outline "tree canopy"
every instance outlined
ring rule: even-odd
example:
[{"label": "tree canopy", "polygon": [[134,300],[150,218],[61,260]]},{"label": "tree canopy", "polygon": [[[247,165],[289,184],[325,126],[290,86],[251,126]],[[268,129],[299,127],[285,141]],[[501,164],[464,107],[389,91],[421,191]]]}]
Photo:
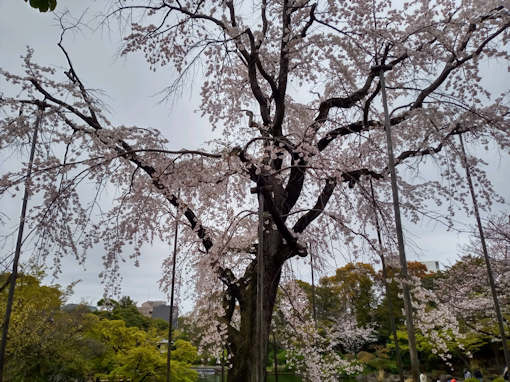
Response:
[{"label": "tree canopy", "polygon": [[[321,258],[336,255],[332,242],[344,242],[353,254],[376,249],[374,214],[383,218],[382,231],[385,249],[390,254],[395,247],[382,106],[380,100],[382,74],[386,79],[397,165],[416,176],[398,178],[402,194],[401,206],[410,221],[419,221],[430,213],[431,205],[448,202],[447,213],[436,218],[453,227],[455,210],[469,210],[456,136],[462,135],[469,144],[493,144],[506,154],[510,146],[508,96],[491,93],[483,81],[482,63],[509,59],[510,11],[496,1],[415,0],[401,4],[375,0],[350,2],[289,0],[153,2],[149,4],[134,0],[114,4],[104,20],[118,20],[127,30],[122,55],[142,53],[153,70],[170,65],[177,75],[166,91],[174,95],[195,65],[201,64],[205,74],[200,83],[201,113],[221,136],[199,150],[169,150],[159,130],[139,126],[117,126],[111,123],[99,96],[87,86],[86,73],[78,73],[62,38],[59,44],[67,67],[65,71],[33,62],[33,49],[28,50],[20,73],[0,72],[13,91],[1,97],[0,148],[3,152],[24,148],[38,112],[42,112],[41,137],[29,190],[38,202],[26,219],[39,239],[35,250],[43,256],[73,254],[80,258],[100,242],[104,247],[104,278],[115,285],[122,254],[130,250],[135,261],[142,261],[141,247],[157,238],[170,243],[176,217],[185,228],[181,236],[200,296],[231,356],[231,381],[253,380],[257,272],[255,253],[259,249],[263,260],[264,326],[268,334],[280,280],[288,262],[313,250]],[[483,208],[501,200],[487,177],[481,159],[471,154],[468,160],[473,169]],[[0,179],[0,195],[10,195],[24,180],[24,165],[4,172]],[[113,185],[116,195],[105,209],[98,203],[105,185]],[[261,196],[261,238],[257,234],[256,200],[249,193],[253,186]],[[432,157],[439,170],[440,181],[423,169]],[[224,295],[219,304],[206,299],[215,293]],[[97,192],[84,192],[80,184],[86,181]],[[267,334],[260,339],[267,347]]]}]

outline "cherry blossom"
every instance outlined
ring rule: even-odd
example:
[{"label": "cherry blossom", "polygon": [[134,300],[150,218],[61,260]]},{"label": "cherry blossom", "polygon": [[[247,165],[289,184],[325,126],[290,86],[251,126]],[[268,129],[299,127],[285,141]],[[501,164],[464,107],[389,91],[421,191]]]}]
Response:
[{"label": "cherry blossom", "polygon": [[[373,206],[366,194],[368,178],[373,180],[381,215],[391,222],[390,193],[378,73],[385,71],[397,166],[415,174],[412,178],[401,175],[399,183],[403,213],[413,222],[420,221],[433,205],[446,205],[447,215],[440,217],[452,227],[456,210],[469,207],[458,154],[451,140],[461,133],[468,144],[497,144],[503,153],[509,154],[510,140],[508,94],[494,94],[484,86],[481,62],[509,62],[510,11],[497,1],[412,0],[402,4],[379,0],[349,2],[288,0],[234,1],[133,1],[113,2],[105,21],[117,20],[128,29],[122,49],[123,55],[143,54],[152,70],[176,70],[176,80],[167,87],[168,97],[178,90],[199,64],[203,71],[200,111],[221,136],[199,150],[167,150],[168,143],[158,130],[137,126],[117,126],[111,123],[99,95],[86,87],[86,73],[76,73],[62,38],[60,45],[67,67],[65,71],[33,62],[33,50],[28,49],[19,73],[0,72],[7,90],[1,94],[0,151],[17,152],[25,150],[38,108],[45,109],[29,192],[36,202],[26,220],[40,256],[54,259],[54,272],[59,273],[61,256],[72,255],[81,263],[90,249],[103,246],[104,284],[115,291],[119,281],[119,264],[125,260],[143,261],[141,248],[158,240],[171,243],[175,218],[183,228],[180,241],[202,305],[207,292],[222,293],[221,310],[211,309],[224,317],[218,336],[225,337],[231,357],[230,380],[245,381],[254,376],[252,345],[255,341],[257,223],[256,200],[249,190],[256,185],[263,195],[264,325],[269,330],[283,267],[292,257],[305,257],[310,244],[318,254],[317,261],[336,254],[331,242],[343,242],[354,254],[362,250],[357,239],[373,230]],[[484,210],[501,201],[485,173],[483,160],[473,157],[469,161]],[[18,193],[24,181],[26,163],[0,174],[0,195],[7,198]],[[431,179],[423,169],[432,157],[442,179]],[[382,228],[390,244],[395,232],[389,223]],[[315,370],[322,370],[319,358]]]}]

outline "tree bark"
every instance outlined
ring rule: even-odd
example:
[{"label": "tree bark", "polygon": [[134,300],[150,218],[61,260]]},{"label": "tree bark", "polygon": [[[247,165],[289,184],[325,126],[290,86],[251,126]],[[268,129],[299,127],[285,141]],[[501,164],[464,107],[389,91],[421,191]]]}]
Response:
[{"label": "tree bark", "polygon": [[[239,330],[228,328],[228,350],[233,356],[228,376],[228,382],[244,382],[251,381],[262,382],[266,380],[265,366],[267,361],[267,352],[272,315],[281,274],[281,268],[283,263],[281,254],[288,250],[283,243],[280,233],[275,230],[268,231],[266,225],[263,241],[264,270],[263,287],[263,338],[257,338],[256,324],[257,302],[256,294],[257,286],[257,276],[256,267],[251,267],[244,277],[250,280],[244,288],[240,289],[238,298],[241,320]],[[256,345],[262,341],[264,371],[260,381],[255,381],[258,374],[256,364],[257,350]]]}]

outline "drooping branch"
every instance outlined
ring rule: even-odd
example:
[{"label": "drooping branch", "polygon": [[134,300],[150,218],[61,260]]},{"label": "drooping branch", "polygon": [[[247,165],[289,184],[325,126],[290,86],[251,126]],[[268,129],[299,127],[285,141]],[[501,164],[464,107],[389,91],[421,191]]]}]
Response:
[{"label": "drooping branch", "polygon": [[292,165],[287,184],[285,188],[285,193],[286,197],[282,209],[282,215],[285,221],[287,215],[295,205],[301,194],[304,184],[306,169],[306,161],[302,158],[294,154],[291,165]]},{"label": "drooping branch", "polygon": [[368,131],[370,127],[381,126],[381,123],[377,121],[372,120],[366,122],[360,121],[348,124],[335,129],[330,131],[322,138],[318,141],[317,146],[319,151],[323,151],[329,144],[337,138],[348,135],[352,133],[357,133],[365,131]]},{"label": "drooping branch", "polygon": [[367,99],[364,104],[363,109],[363,123],[366,128],[369,124],[368,120],[370,108],[373,101],[381,90],[381,87],[380,82],[378,82],[376,88],[372,93]]},{"label": "drooping branch", "polygon": [[[417,109],[422,107],[424,100],[444,83],[450,73],[461,66],[468,61],[480,55],[488,44],[510,27],[510,23],[506,23],[496,31],[491,34],[486,38],[482,42],[473,52],[460,59],[457,58],[457,54],[453,53],[448,60],[439,76],[435,80],[431,82],[429,86],[420,92],[411,108],[412,109]],[[468,33],[472,33],[476,28],[472,23]],[[466,50],[467,43],[460,46],[462,51]]]},{"label": "drooping branch", "polygon": [[306,37],[307,33],[309,29],[313,24],[314,21],[316,21],[315,12],[317,5],[317,3],[314,3],[310,8],[309,18],[299,35],[302,38]]},{"label": "drooping branch", "polygon": [[61,100],[56,98],[43,88],[35,78],[31,78],[30,81],[33,85],[42,95],[46,97],[47,100],[51,101],[60,106],[66,109],[70,112],[78,117],[84,122],[91,127],[96,130],[101,129],[99,122],[92,117],[84,115],[84,114],[71,105]]},{"label": "drooping branch", "polygon": [[[506,23],[494,32],[485,38],[472,53],[466,55],[460,59],[458,57],[459,53],[465,52],[472,35],[477,29],[477,24],[471,24],[457,52],[451,54],[450,57],[439,75],[425,88],[420,91],[415,100],[410,106],[408,111],[403,113],[397,117],[392,118],[390,122],[392,126],[397,124],[407,119],[411,110],[422,108],[425,99],[440,87],[454,70],[458,69],[467,62],[481,55],[487,45],[499,36],[510,27],[510,23]],[[363,87],[345,97],[337,97],[331,98],[322,102],[319,107],[319,113],[315,120],[315,129],[317,130],[321,124],[327,121],[330,109],[335,108],[349,108],[362,99],[367,95],[373,80],[381,69],[388,71],[392,70],[394,66],[410,57],[407,52],[390,62],[381,66],[372,67]],[[319,141],[318,146],[319,150],[323,150],[331,141],[338,137],[362,131],[357,121],[354,123],[334,130],[330,132],[323,138]],[[371,102],[380,90],[380,84],[378,83],[376,88],[365,103],[363,113],[363,119],[366,129],[370,126],[375,126],[373,121],[368,121],[368,108]],[[491,15],[485,15],[479,18],[479,24],[491,18]],[[416,50],[421,51],[426,44],[419,46]],[[495,12],[500,11],[503,7],[498,7],[493,10]],[[384,56],[387,56],[389,47],[388,45]],[[428,43],[431,43],[436,40],[435,38]]]},{"label": "drooping branch", "polygon": [[391,71],[395,66],[399,64],[407,58],[409,54],[405,53],[397,58],[386,64],[378,65],[371,68],[363,86],[345,97],[332,97],[322,102],[319,106],[319,112],[315,120],[315,125],[314,129],[317,131],[321,124],[327,121],[330,110],[334,108],[348,109],[352,107],[366,96],[367,96],[373,82],[375,78],[381,70],[386,71]]},{"label": "drooping branch", "polygon": [[315,120],[317,124],[316,129],[319,129],[319,124],[323,123],[327,120],[329,113],[332,108],[343,108],[345,109],[350,108],[367,95],[371,85],[373,81],[376,76],[377,72],[371,71],[368,76],[363,87],[357,90],[349,95],[345,97],[333,97],[326,100],[322,101],[319,107],[319,113]]},{"label": "drooping branch", "polygon": [[[175,195],[168,191],[167,187],[160,179],[156,169],[151,165],[147,164],[141,157],[137,155],[137,150],[133,149],[129,144],[121,139],[118,139],[115,145],[110,141],[101,136],[98,132],[103,129],[98,120],[90,116],[87,116],[68,103],[56,98],[46,91],[36,79],[32,78],[29,80],[34,86],[34,87],[50,101],[66,109],[79,118],[93,129],[96,138],[107,147],[116,151],[119,156],[128,160],[144,171],[151,179],[154,186],[171,204],[177,208],[182,208],[181,202]],[[191,227],[196,233],[201,240],[204,247],[207,251],[212,248],[213,242],[206,229],[199,221],[195,213],[187,205],[183,212]],[[66,124],[72,123],[68,118]]]},{"label": "drooping branch", "polygon": [[77,74],[75,70],[69,55],[67,51],[63,45],[63,40],[65,32],[70,29],[75,28],[81,21],[81,17],[75,25],[69,27],[65,27],[61,17],[60,24],[62,29],[59,41],[57,45],[63,53],[69,66],[69,70],[65,74],[73,83],[77,83],[80,89],[80,92],[90,114],[90,118],[97,124],[99,124],[96,114],[91,101],[89,97],[88,93],[83,83]]},{"label": "drooping branch", "polygon": [[342,181],[348,183],[349,188],[354,188],[355,184],[360,180],[361,176],[369,176],[375,179],[384,179],[384,173],[378,173],[372,170],[365,168],[361,169],[353,170],[341,173],[341,177]]},{"label": "drooping branch", "polygon": [[335,189],[338,181],[334,178],[330,178],[326,180],[326,183],[321,192],[313,208],[303,215],[298,220],[293,227],[293,231],[297,233],[302,233],[306,228],[311,223],[322,213],[326,206]]}]

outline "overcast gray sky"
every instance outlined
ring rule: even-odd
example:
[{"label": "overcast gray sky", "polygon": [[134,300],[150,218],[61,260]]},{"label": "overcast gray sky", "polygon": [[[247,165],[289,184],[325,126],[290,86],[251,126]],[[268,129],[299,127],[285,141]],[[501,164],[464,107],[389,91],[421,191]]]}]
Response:
[{"label": "overcast gray sky", "polygon": [[[183,95],[172,104],[158,103],[159,99],[155,94],[171,81],[173,74],[169,68],[152,73],[141,56],[118,57],[119,33],[113,24],[111,30],[83,31],[66,35],[65,44],[71,55],[75,68],[89,88],[101,89],[105,91],[103,99],[109,106],[111,119],[114,123],[158,128],[169,139],[171,148],[198,147],[209,138],[211,133],[207,124],[194,112],[198,103],[197,92],[184,91]],[[56,45],[59,34],[59,27],[54,15],[50,13],[42,14],[31,8],[22,0],[0,0],[0,67],[16,72],[20,65],[20,57],[25,51],[27,45],[35,48],[36,62],[66,67],[64,58]],[[135,301],[142,302],[149,299],[164,299],[164,295],[158,289],[157,281],[161,275],[161,262],[171,249],[167,244],[161,243],[150,248],[144,248],[140,269],[129,263],[123,266],[122,294],[131,296]],[[409,259],[438,260],[446,264],[453,262],[460,246],[466,243],[467,235],[444,231],[443,227],[430,223],[424,223],[418,227],[407,225],[406,240],[415,242],[417,246],[408,250]],[[64,271],[58,282],[65,285],[74,280],[83,280],[75,289],[75,294],[72,300],[78,302],[83,300],[95,303],[103,293],[98,276],[101,270],[100,251],[92,251],[83,269],[72,259],[64,259]],[[490,174],[500,194],[510,200],[509,159],[485,154],[491,163]],[[101,10],[106,1],[59,0],[57,10],[61,13],[67,6],[74,16],[79,16],[90,6],[84,19],[91,18]],[[509,87],[509,76],[504,66],[486,67],[486,70],[499,73],[488,79],[487,85],[502,90]],[[8,228],[16,227],[19,209],[13,201],[0,201],[0,210],[12,217]],[[308,279],[308,267],[296,267],[303,278]],[[331,272],[346,260],[337,259],[331,262]],[[0,172],[6,171],[6,163],[0,163]],[[8,251],[14,243],[10,242],[1,251]],[[497,208],[509,210],[507,205]],[[459,219],[466,221],[466,217],[459,216]],[[187,302],[185,310],[191,307]]]}]

